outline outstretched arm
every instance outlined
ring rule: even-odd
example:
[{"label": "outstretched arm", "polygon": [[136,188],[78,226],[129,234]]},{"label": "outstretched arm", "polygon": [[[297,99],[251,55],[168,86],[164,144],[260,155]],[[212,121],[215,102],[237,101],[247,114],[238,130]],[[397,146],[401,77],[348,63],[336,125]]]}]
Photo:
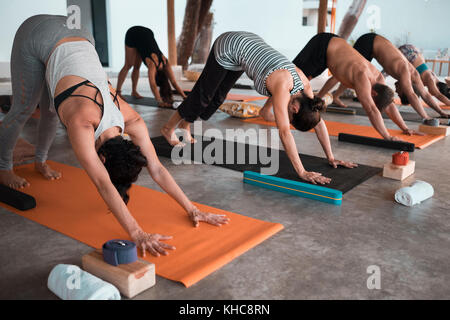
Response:
[{"label": "outstretched arm", "polygon": [[414,84],[419,92],[420,95],[425,102],[438,113],[445,116],[447,115],[439,106],[435,101],[431,95],[426,89],[424,86],[419,74],[416,70],[413,71],[415,71],[412,75],[411,80]]},{"label": "outstretched arm", "polygon": [[450,107],[450,99],[440,92],[436,84],[436,79],[433,74],[432,76],[431,71],[429,73],[425,71],[424,80],[424,84],[428,87],[429,93],[435,97],[445,105]]},{"label": "outstretched arm", "polygon": [[139,146],[142,152],[147,159],[148,163],[147,169],[153,180],[181,206],[186,211],[196,227],[198,226],[200,221],[202,221],[219,226],[229,221],[225,216],[201,212],[187,197],[164,166],[160,162],[149,136],[147,127],[143,119],[127,104],[121,101],[121,112],[123,113],[126,120],[125,125],[125,130],[135,144]]},{"label": "outstretched arm", "polygon": [[146,58],[146,62],[148,67],[148,78],[150,87],[153,94],[158,103],[159,106],[168,106],[162,99],[157,85],[156,82],[156,73],[157,71],[155,66],[153,62],[148,58]]},{"label": "outstretched arm", "polygon": [[386,128],[382,117],[380,112],[375,104],[371,95],[371,85],[369,80],[365,76],[361,76],[355,83],[355,89],[357,96],[359,100],[366,112],[372,125],[383,138],[387,140],[399,140],[399,139],[390,135]]},{"label": "outstretched arm", "polygon": [[182,97],[184,99],[187,97],[183,90],[181,88],[178,84],[175,78],[171,65],[167,59],[167,61],[165,67],[165,69],[164,69],[171,83],[175,89]]},{"label": "outstretched arm", "polygon": [[329,78],[317,95],[318,97],[323,98],[325,95],[327,93],[337,84],[339,83],[339,79],[338,81],[333,75],[331,78]]},{"label": "outstretched arm", "polygon": [[404,134],[409,135],[423,135],[423,134],[414,130],[408,128],[396,106],[395,103],[391,103],[385,110],[390,119],[402,130]]},{"label": "outstretched arm", "polygon": [[339,165],[349,168],[353,168],[357,166],[358,165],[351,162],[347,162],[335,159],[332,150],[328,132],[326,125],[323,119],[321,119],[314,129],[318,139],[323,149],[328,160],[329,164],[335,168]]},{"label": "outstretched arm", "polygon": [[288,110],[288,105],[291,98],[289,93],[292,87],[292,77],[287,72],[281,71],[276,71],[270,75],[267,81],[267,88],[272,94],[274,114],[280,137],[286,153],[299,177],[314,184],[319,183],[323,184],[331,182],[331,179],[324,177],[319,173],[306,171],[300,159],[298,151],[294,139],[290,130],[290,126]]}]

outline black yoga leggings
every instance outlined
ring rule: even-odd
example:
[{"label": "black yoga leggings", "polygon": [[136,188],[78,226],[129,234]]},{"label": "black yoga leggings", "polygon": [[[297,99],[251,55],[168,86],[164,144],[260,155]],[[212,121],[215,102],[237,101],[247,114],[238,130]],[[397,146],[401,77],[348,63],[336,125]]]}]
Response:
[{"label": "black yoga leggings", "polygon": [[192,123],[199,117],[203,120],[207,120],[211,117],[224,101],[228,93],[244,71],[235,71],[227,70],[217,63],[214,54],[214,48],[212,48],[203,71],[191,92],[183,102],[177,109],[181,117],[185,120]]}]

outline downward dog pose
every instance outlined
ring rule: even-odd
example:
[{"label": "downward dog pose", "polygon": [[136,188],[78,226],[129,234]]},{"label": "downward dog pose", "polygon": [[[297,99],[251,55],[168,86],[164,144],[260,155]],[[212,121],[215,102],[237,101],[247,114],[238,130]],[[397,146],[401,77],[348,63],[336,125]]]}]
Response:
[{"label": "downward dog pose", "polygon": [[[406,58],[414,67],[420,75],[420,77],[423,83],[428,89],[429,93],[435,97],[443,103],[448,106],[450,105],[450,92],[449,88],[446,83],[439,81],[434,72],[429,69],[426,64],[423,56],[415,46],[409,44],[405,44],[398,48],[400,51]],[[403,104],[408,104],[408,100],[406,96],[398,92],[401,97],[405,103]]]},{"label": "downward dog pose", "polygon": [[255,87],[260,94],[268,96],[273,100],[275,119],[282,142],[290,160],[299,177],[313,183],[329,183],[330,179],[323,176],[319,173],[306,171],[299,157],[296,145],[290,129],[290,124],[302,131],[307,131],[314,128],[319,139],[324,149],[330,164],[335,167],[341,165],[354,168],[355,164],[334,159],[329,140],[327,129],[320,117],[320,111],[325,107],[322,100],[314,97],[308,80],[300,69],[296,68],[288,59],[268,45],[256,34],[241,31],[224,33],[218,37],[213,45],[204,69],[193,89],[185,101],[180,105],[175,113],[161,131],[171,145],[176,145],[180,143],[175,134],[176,126],[184,130],[184,140],[191,143],[195,142],[190,133],[190,124],[198,118],[208,120],[225,100],[227,94],[244,71],[254,81]]},{"label": "downward dog pose", "polygon": [[405,134],[412,134],[415,132],[409,129],[404,122],[399,112],[393,103],[394,95],[394,91],[385,85],[384,78],[381,73],[360,54],[355,50],[343,39],[334,34],[328,33],[320,33],[313,37],[293,61],[301,70],[305,69],[306,76],[313,78],[319,75],[328,67],[333,75],[325,84],[317,96],[322,97],[328,92],[340,81],[347,87],[354,89],[373,126],[384,139],[389,140],[401,140],[398,138],[390,135],[386,128],[380,112],[385,111],[394,122],[402,129]]},{"label": "downward dog pose", "polygon": [[[59,179],[61,174],[53,170],[46,164],[47,154],[55,134],[58,116],[65,127],[74,152],[108,207],[121,225],[144,252],[147,250],[154,255],[167,254],[166,250],[175,248],[161,241],[172,237],[147,233],[138,225],[125,204],[129,201],[128,190],[138,177],[142,167],[146,167],[155,182],[185,209],[190,219],[198,226],[201,220],[217,226],[229,222],[225,216],[201,212],[186,196],[159,161],[148,134],[148,130],[143,120],[111,87],[95,50],[93,37],[84,29],[69,29],[65,26],[67,17],[50,15],[37,15],[26,20],[17,31],[14,41],[11,60],[13,104],[0,126],[0,183],[15,188],[20,188],[30,185],[26,180],[14,174],[12,163],[13,148],[24,125],[39,103],[41,113],[35,167],[46,179]],[[123,139],[124,132],[128,134],[132,141]]]},{"label": "downward dog pose", "polygon": [[[370,62],[374,57],[382,66],[386,73],[399,81],[396,84],[397,91],[402,99],[410,102],[412,106],[420,116],[424,119],[425,124],[432,119],[425,111],[421,102],[418,96],[421,96],[425,101],[430,106],[444,118],[449,116],[439,107],[430,94],[425,88],[418,71],[413,66],[390,41],[383,37],[374,33],[363,34],[355,43],[354,47],[360,54]],[[345,89],[344,85],[340,87],[334,94],[334,99],[335,103],[341,106],[345,106],[339,99],[339,97]],[[337,79],[332,79],[330,83],[337,82]],[[425,64],[418,69],[422,69]]]},{"label": "downward dog pose", "polygon": [[132,91],[131,95],[139,99],[143,97],[137,91],[137,86],[139,78],[139,72],[142,61],[148,67],[148,78],[151,89],[157,101],[159,106],[167,107],[171,107],[173,102],[172,93],[170,82],[184,99],[186,96],[178,84],[173,73],[171,66],[167,58],[163,55],[158,46],[151,29],[140,26],[133,26],[127,32],[125,38],[125,64],[119,73],[116,92],[121,96],[121,88],[129,70],[133,67],[132,76]]}]

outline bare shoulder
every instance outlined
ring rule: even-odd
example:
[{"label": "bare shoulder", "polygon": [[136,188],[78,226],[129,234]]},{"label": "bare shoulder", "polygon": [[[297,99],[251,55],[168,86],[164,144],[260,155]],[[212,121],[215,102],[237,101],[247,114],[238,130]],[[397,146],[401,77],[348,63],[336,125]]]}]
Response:
[{"label": "bare shoulder", "polygon": [[266,86],[269,91],[274,95],[274,91],[282,90],[286,89],[291,90],[293,86],[293,80],[292,76],[288,70],[286,69],[281,69],[273,71],[267,78],[266,81]]}]

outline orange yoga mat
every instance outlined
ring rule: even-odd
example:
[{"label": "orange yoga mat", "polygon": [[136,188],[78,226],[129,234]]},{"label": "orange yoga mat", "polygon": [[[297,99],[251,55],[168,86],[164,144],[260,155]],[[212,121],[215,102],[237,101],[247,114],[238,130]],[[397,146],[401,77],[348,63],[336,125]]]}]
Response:
[{"label": "orange yoga mat", "polygon": [[[450,110],[450,106],[443,105],[439,104],[439,107],[444,110]],[[398,105],[402,105],[401,100],[398,98],[394,98],[394,103]],[[423,107],[427,108],[431,108],[428,104],[423,101],[422,100]]]},{"label": "orange yoga mat", "polygon": [[265,96],[255,96],[249,95],[237,94],[229,93],[226,98],[227,100],[231,100],[247,102],[267,99],[267,97]]},{"label": "orange yoga mat", "polygon": [[[369,137],[377,138],[381,138],[377,131],[372,127],[331,121],[325,121],[328,131],[330,136],[337,136],[341,133],[345,133]],[[401,130],[394,130],[388,129],[389,133],[393,136],[398,137],[407,142],[414,143],[417,149],[423,149],[432,144],[444,138],[444,135],[436,135],[426,134],[422,136],[415,135],[411,136],[403,134]],[[271,126],[276,126],[275,122],[268,122],[261,118],[253,118],[249,119],[241,120],[246,122]],[[292,125],[290,129],[294,129]]]},{"label": "orange yoga mat", "polygon": [[[166,194],[134,184],[130,191],[129,209],[140,225],[147,232],[173,236],[173,240],[165,241],[175,246],[177,250],[170,250],[169,255],[155,258],[149,252],[144,259],[155,264],[157,274],[168,279],[181,282],[187,287],[192,285],[274,234],[283,229],[282,224],[270,223],[200,204],[195,204],[201,209],[212,213],[225,214],[231,219],[228,225],[217,227],[203,223],[196,229],[185,212],[175,201]],[[0,204],[9,210],[98,249],[108,240],[116,238],[129,239],[127,234],[107,208],[84,170],[55,162],[49,162],[53,168],[62,172],[62,179],[55,181],[47,181],[34,171],[31,165],[20,166],[15,169],[19,175],[27,178],[32,185],[22,191],[36,198],[37,208],[22,212],[4,204]]]}]

